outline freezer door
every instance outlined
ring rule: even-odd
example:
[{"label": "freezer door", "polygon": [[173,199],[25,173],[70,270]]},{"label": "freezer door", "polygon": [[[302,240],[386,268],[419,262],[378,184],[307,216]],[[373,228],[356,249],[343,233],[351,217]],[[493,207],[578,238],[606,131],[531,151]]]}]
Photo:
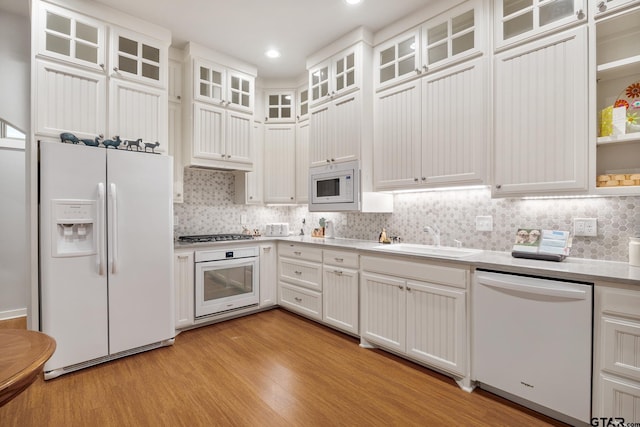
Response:
[{"label": "freezer door", "polygon": [[[106,249],[104,239],[99,239],[105,215],[104,203],[100,198],[100,183],[103,189],[106,175],[106,159],[104,150],[85,146],[50,142],[40,142],[40,286],[41,330],[54,338],[57,344],[54,354],[45,365],[44,370],[49,371],[108,355],[107,278],[105,269],[100,270],[100,260]],[[79,223],[81,227],[60,224],[61,215]],[[85,232],[90,229],[94,240],[90,249],[86,244],[89,238]],[[68,234],[63,234],[66,226]]]},{"label": "freezer door", "polygon": [[172,280],[173,250],[172,157],[145,153],[137,153],[108,149],[107,154],[108,230],[109,264],[109,352],[113,354],[165,340],[175,336]]}]

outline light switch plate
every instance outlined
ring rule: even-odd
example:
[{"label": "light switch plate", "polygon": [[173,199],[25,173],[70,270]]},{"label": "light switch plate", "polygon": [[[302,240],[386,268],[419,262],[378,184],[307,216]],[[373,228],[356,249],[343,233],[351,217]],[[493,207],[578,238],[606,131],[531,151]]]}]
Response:
[{"label": "light switch plate", "polygon": [[493,229],[493,220],[492,216],[488,215],[489,216],[476,216],[476,231],[492,231]]}]

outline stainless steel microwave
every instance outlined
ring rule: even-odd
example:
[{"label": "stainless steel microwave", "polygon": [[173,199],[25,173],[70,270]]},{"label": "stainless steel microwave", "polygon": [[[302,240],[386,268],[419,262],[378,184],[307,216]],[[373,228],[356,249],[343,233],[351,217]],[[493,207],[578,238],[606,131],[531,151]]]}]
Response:
[{"label": "stainless steel microwave", "polygon": [[309,193],[309,211],[323,212],[324,211],[356,211],[360,210],[360,170],[358,161],[350,161],[352,162],[334,163],[310,168]]}]

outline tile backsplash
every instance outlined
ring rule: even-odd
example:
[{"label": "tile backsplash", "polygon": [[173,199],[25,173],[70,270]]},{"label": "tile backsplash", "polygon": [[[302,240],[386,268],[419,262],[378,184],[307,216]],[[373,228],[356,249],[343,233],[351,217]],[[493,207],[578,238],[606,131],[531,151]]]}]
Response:
[{"label": "tile backsplash", "polygon": [[[573,217],[598,218],[598,237],[574,237],[571,256],[592,259],[628,261],[628,236],[640,236],[640,197],[575,198],[527,200],[523,199],[491,199],[489,189],[423,192],[395,194],[393,214],[333,213],[310,213],[305,206],[281,207],[249,206],[234,203],[234,174],[227,172],[186,168],[184,176],[184,203],[173,205],[177,220],[175,235],[232,232],[242,231],[241,216],[246,216],[248,228],[264,230],[266,222],[288,222],[292,231],[297,234],[302,230],[307,236],[317,226],[321,217],[335,220],[337,237],[374,240],[384,226],[388,235],[401,237],[404,242],[431,244],[431,237],[423,230],[426,225],[437,225],[441,231],[441,245],[454,245],[454,239],[461,241],[463,246],[489,250],[510,251],[517,228],[534,228],[572,230]],[[475,231],[475,218],[479,215],[491,215],[493,219],[493,232]]]}]

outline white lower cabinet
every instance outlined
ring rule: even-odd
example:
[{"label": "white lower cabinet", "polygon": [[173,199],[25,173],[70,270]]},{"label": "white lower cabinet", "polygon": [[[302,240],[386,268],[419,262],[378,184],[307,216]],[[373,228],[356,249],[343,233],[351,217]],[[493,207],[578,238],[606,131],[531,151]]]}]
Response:
[{"label": "white lower cabinet", "polygon": [[356,336],[359,332],[359,284],[358,259],[357,253],[328,250],[323,250],[323,322],[326,324]]},{"label": "white lower cabinet", "polygon": [[640,418],[640,292],[637,288],[603,283],[596,284],[594,310],[594,375],[592,417],[622,419],[626,422],[638,422]]},{"label": "white lower cabinet", "polygon": [[194,250],[184,250],[176,249],[174,252],[174,280],[175,302],[175,328],[180,329],[194,325]]},{"label": "white lower cabinet", "polygon": [[267,307],[275,305],[277,302],[277,258],[276,247],[274,243],[266,243],[260,245],[260,271],[259,275],[260,281],[260,307]]},{"label": "white lower cabinet", "polygon": [[282,242],[278,246],[278,301],[280,305],[290,310],[318,321],[322,321],[322,250],[306,245]]},{"label": "white lower cabinet", "polygon": [[427,365],[451,374],[465,390],[470,388],[466,302],[469,273],[468,268],[427,263],[362,256],[361,260],[362,272],[360,282],[361,303],[360,334],[363,346],[376,345],[396,352]]}]

